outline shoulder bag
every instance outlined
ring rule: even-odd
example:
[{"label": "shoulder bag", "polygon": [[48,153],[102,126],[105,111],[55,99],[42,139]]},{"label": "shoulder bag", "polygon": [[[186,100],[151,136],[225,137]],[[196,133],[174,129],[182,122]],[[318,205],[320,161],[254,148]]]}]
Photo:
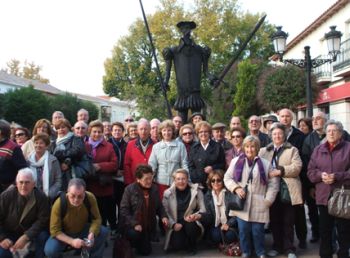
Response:
[{"label": "shoulder bag", "polygon": [[341,188],[335,188],[333,191],[331,196],[328,201],[328,213],[333,216],[339,218],[350,219],[350,189],[345,189],[343,184]]}]

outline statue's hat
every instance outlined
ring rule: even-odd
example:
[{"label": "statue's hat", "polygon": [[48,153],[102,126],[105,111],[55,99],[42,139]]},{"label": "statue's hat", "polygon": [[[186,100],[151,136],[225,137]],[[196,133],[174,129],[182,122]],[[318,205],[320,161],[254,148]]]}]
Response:
[{"label": "statue's hat", "polygon": [[189,26],[191,30],[195,29],[196,27],[196,23],[192,21],[179,21],[181,22],[177,23],[177,26],[180,30],[182,27]]}]

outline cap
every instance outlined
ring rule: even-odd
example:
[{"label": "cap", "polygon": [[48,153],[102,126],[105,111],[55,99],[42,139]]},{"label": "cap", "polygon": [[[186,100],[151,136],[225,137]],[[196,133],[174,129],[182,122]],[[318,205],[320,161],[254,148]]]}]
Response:
[{"label": "cap", "polygon": [[278,122],[277,117],[274,115],[269,115],[268,117],[264,118],[264,120],[263,124],[266,129],[266,124],[268,121],[277,122]]},{"label": "cap", "polygon": [[226,128],[226,125],[220,122],[219,123],[215,123],[212,127],[213,130],[217,129]]}]

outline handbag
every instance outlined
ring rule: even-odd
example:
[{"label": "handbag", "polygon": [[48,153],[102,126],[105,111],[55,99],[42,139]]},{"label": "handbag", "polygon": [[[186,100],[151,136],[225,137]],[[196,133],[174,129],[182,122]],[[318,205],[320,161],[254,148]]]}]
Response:
[{"label": "handbag", "polygon": [[[235,193],[231,193],[229,196],[228,204],[227,205],[229,210],[235,210],[240,211],[244,209],[246,198],[241,198]],[[248,185],[252,180],[253,175],[252,177],[254,167],[256,162],[254,161],[247,180],[247,183],[243,189],[247,196],[248,190]]]},{"label": "handbag", "polygon": [[291,203],[291,199],[288,187],[285,181],[281,178],[280,183],[280,201],[283,203],[289,204]]},{"label": "handbag", "polygon": [[219,249],[224,255],[229,256],[240,256],[242,255],[242,251],[241,250],[239,241],[233,241],[232,243],[228,244],[225,242],[224,235],[222,231],[220,231],[222,240],[222,243],[219,244]]},{"label": "handbag", "polygon": [[343,184],[341,188],[335,188],[332,193],[331,196],[328,201],[328,213],[333,216],[339,218],[350,219],[350,189],[345,189]]}]

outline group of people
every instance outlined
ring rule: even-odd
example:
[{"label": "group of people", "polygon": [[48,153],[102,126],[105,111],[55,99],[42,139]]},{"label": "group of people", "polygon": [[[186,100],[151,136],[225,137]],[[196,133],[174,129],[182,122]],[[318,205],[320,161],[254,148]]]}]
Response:
[{"label": "group of people", "polygon": [[[109,227],[111,237],[120,235],[129,241],[140,255],[149,255],[152,251],[152,242],[159,239],[159,233],[165,236],[164,248],[166,252],[185,248],[192,255],[196,254],[198,240],[203,239],[214,245],[239,241],[243,257],[273,257],[284,253],[290,258],[296,258],[295,233],[299,241],[298,248],[307,249],[307,229],[305,207],[306,203],[311,224],[311,243],[320,242],[319,257],[330,258],[336,251],[339,257],[349,257],[350,241],[350,220],[329,216],[327,208],[327,200],[335,187],[350,186],[350,138],[340,122],[327,119],[325,113],[319,112],[311,119],[301,119],[296,123],[300,129],[292,126],[293,114],[289,109],[280,109],[278,116],[270,115],[263,119],[255,114],[248,118],[248,131],[243,128],[239,117],[232,117],[227,131],[225,123],[209,124],[202,113],[193,113],[186,125],[179,115],[170,120],[146,119],[142,118],[135,122],[132,116],[127,116],[123,122],[89,121],[88,112],[83,109],[78,111],[76,122],[73,127],[60,111],[53,112],[52,121],[41,119],[34,124],[31,138],[27,129],[21,127],[13,130],[5,120],[0,121],[0,257],[11,257],[12,253],[27,247],[34,257],[59,257],[68,247],[87,250],[92,257],[102,257]],[[228,207],[234,195],[245,200],[244,209],[234,211]],[[265,246],[265,235],[268,230],[272,232],[273,244],[269,251]]]}]

